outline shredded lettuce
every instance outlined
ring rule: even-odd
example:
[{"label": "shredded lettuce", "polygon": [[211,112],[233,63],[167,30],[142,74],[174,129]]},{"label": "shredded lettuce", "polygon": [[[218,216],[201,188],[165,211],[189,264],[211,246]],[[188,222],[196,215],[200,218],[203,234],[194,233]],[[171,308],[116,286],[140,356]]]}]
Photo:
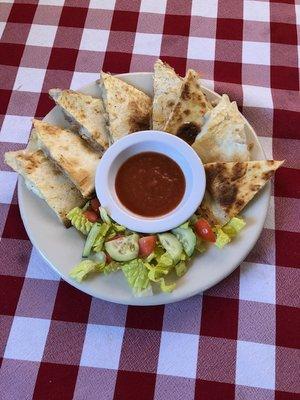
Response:
[{"label": "shredded lettuce", "polygon": [[101,270],[101,272],[102,272],[106,275],[111,274],[109,273],[115,272],[121,269],[122,265],[118,262],[116,261],[112,261],[108,264],[105,264]]},{"label": "shredded lettuce", "polygon": [[70,221],[73,226],[79,231],[85,235],[87,235],[92,227],[94,225],[83,215],[83,211],[78,207],[74,207],[67,215],[67,217]]},{"label": "shredded lettuce", "polygon": [[101,225],[101,227],[99,232],[93,244],[93,246],[92,248],[94,252],[100,252],[103,248],[104,243],[106,234],[107,234],[111,226],[106,223],[104,221]]},{"label": "shredded lettuce", "polygon": [[199,237],[197,236],[196,246],[196,250],[200,253],[202,253],[206,251],[207,249],[206,245],[204,240],[203,240]]},{"label": "shredded lettuce", "polygon": [[113,223],[114,230],[117,232],[125,232],[126,228],[124,226],[117,224]]},{"label": "shredded lettuce", "polygon": [[182,277],[186,272],[187,270],[187,266],[186,262],[182,261],[178,263],[175,267],[176,274],[178,277]]},{"label": "shredded lettuce", "polygon": [[[106,264],[107,256],[102,250],[105,243],[119,234],[127,236],[135,233],[116,223],[109,217],[106,210],[101,206],[99,210],[102,222],[93,224],[82,214],[89,206],[91,202],[87,202],[83,208],[76,207],[69,212],[67,217],[75,228],[87,236],[93,226],[100,226],[100,230],[96,234],[96,239],[93,238],[92,250],[88,259],[83,260],[71,270],[70,276],[77,281],[81,282],[93,273],[109,274],[121,270],[125,277],[135,296],[142,296],[153,295],[151,283],[155,283],[159,285],[161,291],[169,293],[173,291],[177,283],[169,283],[168,278],[170,273],[174,271],[178,277],[182,277],[187,271],[190,258],[188,249],[183,246],[181,254],[179,250],[175,261],[158,240],[156,244],[154,251],[147,257],[143,259],[139,258],[134,259],[128,262],[118,262],[114,260]],[[222,248],[231,241],[246,224],[242,218],[234,217],[226,225],[213,227],[216,237],[215,246]],[[202,254],[207,248],[207,242],[196,235],[196,250]],[[195,235],[193,226],[197,217],[194,214],[190,219],[178,228],[192,230]]]},{"label": "shredded lettuce", "polygon": [[223,229],[219,227],[217,228],[216,229],[216,240],[215,244],[218,248],[222,248],[231,241],[231,238],[222,230]]},{"label": "shredded lettuce", "polygon": [[236,236],[239,231],[245,227],[246,223],[242,218],[234,217],[222,228],[223,230],[228,236],[232,238]]},{"label": "shredded lettuce", "polygon": [[127,281],[129,285],[132,289],[134,294],[138,295],[141,292],[148,288],[150,283],[148,275],[148,270],[144,262],[140,259],[135,259],[122,264],[122,270]]},{"label": "shredded lettuce", "polygon": [[223,248],[226,244],[230,243],[233,238],[237,235],[240,230],[244,228],[246,224],[244,220],[242,218],[234,217],[225,225],[221,228],[221,227],[215,227],[216,237],[217,235],[215,245],[220,248]]},{"label": "shredded lettuce", "polygon": [[78,282],[82,282],[90,273],[99,271],[100,270],[102,265],[95,261],[89,260],[83,260],[73,268],[69,274],[69,276]]},{"label": "shredded lettuce", "polygon": [[152,274],[152,270],[150,270],[148,274],[148,276],[150,280],[151,281],[159,284],[160,286],[161,291],[164,292],[170,293],[171,292],[175,289],[176,285],[176,283],[170,284],[166,284],[165,278],[161,277],[156,277],[155,274]]},{"label": "shredded lettuce", "polygon": [[110,225],[112,222],[110,218],[107,213],[106,209],[104,207],[100,206],[99,208],[100,216],[103,222],[104,222]]},{"label": "shredded lettuce", "polygon": [[172,292],[176,286],[175,282],[174,284],[166,284],[164,277],[169,274],[169,273],[174,267],[174,262],[171,256],[165,251],[161,247],[157,246],[154,253],[152,253],[152,258],[150,262],[146,263],[146,267],[149,269],[148,276],[150,281],[153,282],[158,283],[162,292]]}]

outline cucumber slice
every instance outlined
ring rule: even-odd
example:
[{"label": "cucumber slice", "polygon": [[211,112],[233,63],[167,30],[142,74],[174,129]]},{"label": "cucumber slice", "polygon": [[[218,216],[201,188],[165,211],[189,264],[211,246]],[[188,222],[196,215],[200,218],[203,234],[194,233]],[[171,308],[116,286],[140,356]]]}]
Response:
[{"label": "cucumber slice", "polygon": [[138,241],[139,237],[136,233],[126,237],[119,238],[105,243],[105,248],[106,250],[113,260],[118,261],[129,261],[134,259],[138,257],[139,249]]},{"label": "cucumber slice", "polygon": [[180,261],[181,255],[181,254],[183,250],[182,244],[180,242],[176,237],[176,236],[171,233],[164,233],[162,234],[158,234],[158,237],[160,242],[166,251],[167,251],[174,261],[175,264]]},{"label": "cucumber slice", "polygon": [[101,224],[97,223],[94,223],[87,237],[83,251],[82,257],[85,258],[89,256],[93,245],[97,236],[99,233],[101,229]]},{"label": "cucumber slice", "polygon": [[196,236],[192,229],[190,228],[185,228],[179,227],[177,228],[172,230],[172,232],[182,244],[185,252],[189,257],[192,256],[193,252],[194,252],[196,244]]}]

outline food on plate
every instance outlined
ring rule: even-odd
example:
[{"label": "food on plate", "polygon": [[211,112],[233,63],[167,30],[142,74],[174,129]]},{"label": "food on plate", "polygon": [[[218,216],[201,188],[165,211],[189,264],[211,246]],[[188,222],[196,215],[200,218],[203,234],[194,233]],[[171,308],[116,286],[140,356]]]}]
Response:
[{"label": "food on plate", "polygon": [[[204,164],[206,175],[206,189],[204,197],[195,215],[183,224],[167,232],[143,234],[131,231],[112,220],[95,195],[95,172],[103,151],[111,144],[127,134],[149,128],[152,100],[146,94],[118,78],[102,72],[100,84],[102,98],[96,98],[69,90],[52,89],[49,94],[62,109],[71,125],[75,126],[79,133],[34,119],[28,149],[5,153],[5,162],[23,176],[29,189],[46,201],[66,227],[73,225],[85,238],[81,262],[71,270],[70,276],[79,282],[95,273],[110,273],[121,271],[135,295],[150,295],[158,288],[164,292],[171,292],[176,286],[176,279],[184,275],[193,256],[208,250],[209,245],[223,248],[245,227],[246,222],[239,214],[266,183],[284,161],[250,161],[250,145],[247,141],[244,119],[239,112],[236,103],[230,101],[227,95],[223,95],[217,106],[213,107],[202,91],[199,76],[194,70],[189,70],[184,78],[179,77],[171,67],[159,60],[154,65],[154,93],[152,117],[153,128],[177,135],[193,146]],[[116,176],[115,186],[116,194],[123,205],[135,213],[146,218],[162,216],[175,208],[184,196],[186,181],[180,168],[170,157],[150,151],[134,155],[122,164]]]},{"label": "food on plate", "polygon": [[205,122],[200,132],[197,136],[192,146],[200,157],[203,163],[219,162],[248,161],[250,158],[250,154],[245,131],[245,121],[239,111],[236,102],[230,102],[229,97],[224,94],[216,107],[209,111],[205,116]]},{"label": "food on plate", "polygon": [[204,120],[204,114],[212,108],[211,104],[207,100],[201,88],[199,78],[199,74],[190,69],[183,80],[181,85],[178,99],[163,130],[169,133],[177,135],[191,145],[200,131]]},{"label": "food on plate", "polygon": [[66,175],[75,185],[84,197],[91,197],[95,189],[95,173],[101,155],[89,146],[88,143],[75,133],[69,130],[58,127],[39,120],[34,120],[33,123],[38,142],[38,145],[43,151]]},{"label": "food on plate", "polygon": [[283,161],[265,160],[259,161],[236,162],[224,163],[219,162],[206,164],[204,166],[206,174],[206,190],[204,198],[198,210],[198,214],[204,217],[210,224],[223,226],[231,219],[239,214],[242,210],[252,199],[269,180],[277,169],[282,165]]},{"label": "food on plate", "polygon": [[155,152],[141,152],[129,158],[122,164],[117,173],[115,181],[115,187],[117,195],[121,203],[128,209],[136,214],[146,217],[152,217],[164,215],[176,208],[184,196],[185,188],[185,177],[179,165],[169,157],[163,154]]},{"label": "food on plate", "polygon": [[111,142],[115,142],[126,134],[149,129],[150,123],[150,117],[152,102],[151,98],[143,92],[121,80],[109,74],[102,72],[101,75],[100,85],[103,99],[106,111],[107,123]]},{"label": "food on plate", "polygon": [[[169,232],[147,235],[130,231],[113,221],[107,214],[106,210],[100,206],[97,220],[92,222],[86,217],[86,210],[90,208],[93,201],[89,201],[82,209],[77,207],[69,212],[68,217],[73,226],[86,236],[86,240],[82,255],[82,261],[71,270],[70,276],[79,282],[85,279],[92,273],[102,273],[107,274],[121,270],[134,294],[139,296],[153,294],[153,285],[157,284],[162,292],[171,292],[176,286],[176,279],[184,275],[188,268],[189,261],[195,253],[203,253],[207,248],[208,242],[214,242],[219,248],[230,242],[245,225],[243,219],[236,217],[229,221],[224,227],[212,226],[202,218],[195,215],[187,222]],[[222,235],[221,240],[216,237]]]},{"label": "food on plate", "polygon": [[45,200],[48,205],[56,214],[63,224],[67,227],[71,225],[70,220],[65,216],[75,207],[82,207],[86,201],[73,183],[47,158],[41,150],[30,152],[26,150],[20,150],[5,153],[5,162],[14,170],[24,177],[28,189],[32,191],[38,196]]},{"label": "food on plate", "polygon": [[161,61],[162,60],[157,60],[154,65],[154,80],[153,82],[154,94],[152,110],[152,129],[162,131],[171,113],[171,112],[179,98],[180,90],[182,82],[182,78],[176,74],[175,70],[167,64]]},{"label": "food on plate", "polygon": [[71,90],[52,89],[48,92],[58,106],[60,106],[65,115],[67,120],[71,123],[71,125],[77,128],[79,134],[96,150],[102,152],[108,147],[109,141],[108,130],[106,124],[105,111],[102,99],[93,97],[82,93]]}]

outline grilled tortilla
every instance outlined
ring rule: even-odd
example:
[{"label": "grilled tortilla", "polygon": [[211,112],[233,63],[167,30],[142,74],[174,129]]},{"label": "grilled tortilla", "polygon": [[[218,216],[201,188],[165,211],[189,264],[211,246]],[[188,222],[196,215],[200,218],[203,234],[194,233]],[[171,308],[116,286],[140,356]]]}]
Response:
[{"label": "grilled tortilla", "polygon": [[58,127],[39,120],[34,120],[33,123],[34,126],[39,148],[57,165],[76,186],[84,197],[91,197],[95,188],[95,173],[101,155],[89,146],[85,140],[75,133],[69,130]]},{"label": "grilled tortilla", "polygon": [[13,169],[24,177],[27,187],[40,197],[45,200],[48,205],[56,214],[61,221],[66,227],[70,227],[70,222],[66,217],[68,212],[75,207],[82,207],[86,201],[73,183],[47,158],[41,150],[30,152],[26,150],[20,150],[5,153],[5,162]]},{"label": "grilled tortilla", "polygon": [[152,126],[154,130],[163,130],[166,123],[171,113],[171,112],[179,98],[182,80],[182,78],[176,74],[175,70],[167,64],[161,61],[162,60],[157,60],[154,65],[154,93],[152,113]]},{"label": "grilled tortilla", "polygon": [[150,121],[151,104],[152,102],[149,96],[143,92],[121,80],[109,74],[102,72],[100,84],[104,103],[107,114],[107,121],[109,128],[111,142],[114,142],[129,133],[149,129]]},{"label": "grilled tortilla", "polygon": [[282,165],[283,161],[265,160],[263,161],[233,162],[227,163],[211,163],[204,165],[206,174],[206,190],[204,198],[198,210],[198,214],[206,219],[213,225],[224,225],[232,218],[238,215],[240,212],[252,199],[269,180],[277,169]]},{"label": "grilled tortilla", "polygon": [[231,103],[227,95],[223,95],[221,100],[215,108],[205,115],[205,119],[206,121],[192,146],[199,156],[203,163],[220,162],[247,161],[251,158],[250,157],[245,130],[245,122],[239,111],[235,102]]},{"label": "grilled tortilla", "polygon": [[193,143],[203,124],[203,117],[205,113],[211,109],[211,104],[207,101],[199,83],[199,74],[190,69],[187,73],[181,84],[180,93],[178,100],[174,107],[164,128],[165,131],[178,136],[185,140],[189,144]]},{"label": "grilled tortilla", "polygon": [[76,127],[80,135],[96,150],[102,152],[109,146],[108,137],[108,130],[106,124],[105,111],[102,99],[93,97],[71,90],[50,89],[49,94],[62,109],[67,119],[72,125]]}]

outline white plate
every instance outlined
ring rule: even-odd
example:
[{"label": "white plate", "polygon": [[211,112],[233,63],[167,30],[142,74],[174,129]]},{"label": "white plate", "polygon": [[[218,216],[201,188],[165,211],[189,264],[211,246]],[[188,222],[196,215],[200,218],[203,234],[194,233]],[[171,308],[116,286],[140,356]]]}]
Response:
[{"label": "white plate", "polygon": [[[150,297],[143,297],[137,298],[133,296],[121,272],[114,273],[109,276],[94,276],[80,284],[69,278],[68,274],[72,267],[80,261],[84,242],[82,236],[73,228],[66,230],[44,202],[27,189],[21,177],[18,182],[18,192],[21,215],[28,235],[33,244],[53,269],[66,281],[80,290],[98,298],[118,303],[134,305],[156,305],[169,303],[188,298],[209,288],[221,281],[237,267],[248,254],[256,242],[262,230],[268,207],[270,195],[270,183],[265,187],[243,213],[247,223],[246,227],[231,244],[220,250],[213,245],[205,253],[194,258],[186,275],[179,280],[176,288],[171,294],[157,293]],[[143,90],[148,94],[152,96],[152,87],[153,77],[152,73],[131,73],[118,76],[127,82]],[[246,129],[249,141],[253,143],[251,158],[255,160],[265,159],[265,155],[253,129],[247,121]],[[48,122],[64,126],[68,125],[58,107],[56,107],[43,119]],[[99,96],[98,85],[94,82],[79,91],[94,96]],[[212,91],[204,88],[209,100],[219,99],[219,95]]]}]

